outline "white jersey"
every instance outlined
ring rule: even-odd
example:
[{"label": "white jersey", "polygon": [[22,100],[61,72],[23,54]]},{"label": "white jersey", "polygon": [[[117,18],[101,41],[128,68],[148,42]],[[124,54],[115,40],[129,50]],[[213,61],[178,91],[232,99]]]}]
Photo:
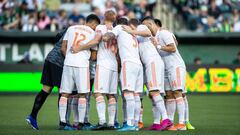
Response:
[{"label": "white jersey", "polygon": [[174,44],[176,47],[176,52],[172,53],[160,50],[159,53],[162,58],[164,62],[165,66],[166,69],[179,67],[184,67],[185,69],[185,64],[177,48],[177,42],[175,37],[174,34],[166,30],[159,30],[156,35],[157,36],[155,36],[157,40],[161,46],[165,46],[169,44],[174,43]]},{"label": "white jersey", "polygon": [[[114,39],[108,42],[104,42],[102,41],[99,43],[97,57],[97,65],[99,65],[111,70],[117,71],[117,62],[116,58],[117,48],[117,43],[116,39]],[[104,34],[111,31],[111,29],[108,29],[106,25],[98,25],[96,29],[97,34],[105,35]]]},{"label": "white jersey", "polygon": [[122,25],[117,25],[117,26],[113,28],[112,32],[113,32],[116,37],[117,35],[117,41],[119,52],[120,57],[121,59],[121,63],[123,63],[125,61],[129,61],[138,64],[142,65],[141,64],[139,53],[139,49],[138,44],[136,37],[122,30]]},{"label": "white jersey", "polygon": [[87,43],[94,38],[95,34],[95,33],[90,27],[83,25],[77,25],[69,27],[65,35],[63,40],[67,40],[67,50],[65,59],[64,64],[65,65],[76,67],[89,67],[89,59],[91,54],[90,50],[85,50],[74,54],[71,52],[71,48],[72,46],[76,46],[81,44],[85,44]]},{"label": "white jersey", "polygon": [[[153,58],[155,58],[155,56],[159,56],[159,55],[155,47],[151,42],[150,37],[137,36],[137,38],[139,45],[140,56],[142,61],[145,65],[150,63]],[[142,25],[140,25],[137,27],[137,31],[149,30],[150,31],[147,27],[148,26]]]}]

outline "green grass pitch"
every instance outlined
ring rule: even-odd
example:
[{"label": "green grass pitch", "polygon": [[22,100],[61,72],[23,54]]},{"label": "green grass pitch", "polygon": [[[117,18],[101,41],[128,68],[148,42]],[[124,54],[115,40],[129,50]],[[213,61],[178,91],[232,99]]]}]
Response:
[{"label": "green grass pitch", "polygon": [[[105,135],[122,134],[131,134],[150,135],[154,134],[165,135],[240,135],[240,95],[227,95],[221,94],[223,95],[189,95],[190,111],[190,116],[191,122],[196,128],[196,130],[188,131],[179,131],[175,132],[165,131],[161,132],[157,131],[150,131],[142,130],[138,132],[129,132],[105,131],[58,131],[58,122],[57,99],[57,95],[49,96],[46,103],[43,107],[39,114],[38,119],[40,130],[36,131],[32,130],[26,123],[25,120],[26,116],[30,113],[31,109],[34,99],[35,95],[0,95],[0,135],[12,135],[16,134],[21,135],[65,135],[72,134],[70,135],[84,134],[82,135],[91,134]],[[145,126],[149,126],[153,121],[151,109],[151,105],[150,100],[146,97],[144,97],[144,122]],[[91,111],[90,118],[92,123],[97,124],[97,118],[95,106],[95,101],[91,99]],[[119,121],[122,122],[122,118],[121,109],[119,109]],[[118,106],[121,108],[121,101]]]}]

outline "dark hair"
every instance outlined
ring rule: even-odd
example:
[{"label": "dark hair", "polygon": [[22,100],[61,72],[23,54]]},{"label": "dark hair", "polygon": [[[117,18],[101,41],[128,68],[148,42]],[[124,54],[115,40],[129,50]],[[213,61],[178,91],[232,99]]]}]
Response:
[{"label": "dark hair", "polygon": [[240,55],[240,51],[236,54],[239,55]]},{"label": "dark hair", "polygon": [[162,27],[162,23],[161,23],[160,19],[156,19],[156,17],[154,20],[155,24],[159,26],[160,27]]},{"label": "dark hair", "polygon": [[125,18],[120,18],[118,20],[117,18],[116,24],[118,25],[122,25],[120,24],[124,25],[128,25],[129,23],[127,19]]},{"label": "dark hair", "polygon": [[90,22],[94,21],[98,23],[99,25],[101,23],[99,17],[98,16],[94,14],[91,14],[87,16],[86,21],[87,23]]},{"label": "dark hair", "polygon": [[196,57],[195,59],[194,57],[194,62],[201,61],[201,58],[200,57]]},{"label": "dark hair", "polygon": [[138,19],[132,18],[134,19],[130,19],[129,24],[131,24],[135,26],[136,26],[140,25],[140,21]]},{"label": "dark hair", "polygon": [[154,21],[154,18],[150,16],[148,16],[144,17],[141,21],[142,22],[146,20],[150,20]]}]

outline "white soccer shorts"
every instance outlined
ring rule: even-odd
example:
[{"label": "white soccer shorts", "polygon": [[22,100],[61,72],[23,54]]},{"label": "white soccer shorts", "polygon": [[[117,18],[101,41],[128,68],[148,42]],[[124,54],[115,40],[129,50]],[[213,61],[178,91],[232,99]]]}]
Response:
[{"label": "white soccer shorts", "polygon": [[143,91],[143,69],[142,65],[127,61],[123,62],[123,63],[120,75],[121,84],[123,92],[125,90],[132,91],[136,93],[142,93]]},{"label": "white soccer shorts", "polygon": [[60,89],[60,93],[72,93],[73,90],[77,88],[77,92],[80,93],[86,93],[90,92],[90,80],[89,67],[75,67],[64,65]]},{"label": "white soccer shorts", "polygon": [[98,93],[111,94],[117,94],[118,78],[118,72],[116,71],[111,70],[99,65],[97,65],[96,70],[96,72],[94,82],[94,93]]},{"label": "white soccer shorts", "polygon": [[182,90],[183,93],[186,93],[186,88],[185,90],[186,82],[186,69],[183,67],[173,67],[175,68],[167,69],[165,71],[164,85],[165,91],[173,90],[172,91],[178,90]]},{"label": "white soccer shorts", "polygon": [[161,94],[162,93],[166,92],[164,90],[164,65],[163,61],[158,59],[153,59],[155,60],[152,60],[149,64],[144,67],[146,67],[145,71],[145,75],[147,80],[147,87],[149,91],[155,90],[159,90]]}]

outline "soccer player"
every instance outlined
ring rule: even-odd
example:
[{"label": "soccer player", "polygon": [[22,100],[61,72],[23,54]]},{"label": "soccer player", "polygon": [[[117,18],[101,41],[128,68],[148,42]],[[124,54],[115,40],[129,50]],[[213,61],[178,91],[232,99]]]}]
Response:
[{"label": "soccer player", "polygon": [[[144,65],[145,73],[147,81],[147,85],[149,92],[149,94],[152,100],[153,104],[153,109],[154,121],[153,125],[148,129],[153,130],[165,130],[172,126],[173,124],[168,118],[164,103],[164,100],[160,94],[160,93],[164,93],[164,64],[154,45],[151,42],[150,37],[152,36],[151,32],[146,25],[141,25],[139,21],[136,19],[131,19],[129,22],[131,29],[127,28],[129,27],[124,27],[125,29],[124,30],[131,34],[136,35],[139,43],[140,56],[143,64]],[[161,116],[162,116],[162,122],[159,121]]]},{"label": "soccer player", "polygon": [[62,48],[67,50],[65,56],[64,66],[63,69],[62,80],[60,88],[61,97],[59,101],[59,109],[60,121],[60,125],[59,129],[62,130],[73,130],[73,128],[66,123],[66,111],[68,106],[67,105],[67,100],[70,94],[73,90],[75,86],[76,87],[79,95],[78,103],[79,123],[79,128],[83,127],[84,119],[86,111],[86,96],[88,92],[89,94],[90,89],[90,85],[89,64],[89,59],[91,54],[90,50],[86,50],[78,52],[79,53],[73,54],[71,51],[71,47],[80,45],[80,43],[86,43],[93,39],[95,35],[94,29],[95,30],[97,25],[100,24],[100,20],[96,15],[92,14],[88,16],[87,16],[85,25],[77,25],[69,27],[64,37],[63,42]]},{"label": "soccer player", "polygon": [[117,38],[117,41],[121,63],[122,67],[120,75],[121,85],[126,102],[127,124],[125,125],[120,129],[117,131],[134,131],[138,130],[138,124],[141,107],[140,95],[143,91],[143,71],[142,64],[140,60],[138,44],[136,37],[124,31],[123,30],[122,26],[127,25],[128,25],[128,20],[125,18],[119,18],[116,22],[117,26],[113,28],[112,32],[109,32],[104,35],[103,38],[104,41],[109,41],[110,39]]},{"label": "soccer player", "polygon": [[[113,29],[113,23],[116,19],[116,13],[110,10],[105,12],[104,16],[105,20],[103,25],[98,25],[96,28],[96,33],[95,38],[86,44],[83,44],[77,47],[73,47],[72,50],[75,52],[81,51],[92,47],[97,44],[98,44],[97,63],[96,73],[94,82],[95,86],[94,89],[94,93],[96,100],[96,106],[98,114],[99,119],[99,123],[92,129],[95,130],[114,129],[114,122],[116,111],[116,105],[117,103],[114,95],[117,94],[118,74],[118,66],[116,58],[117,48],[116,39],[113,39],[107,42],[102,41],[102,36]],[[108,106],[109,122],[107,126],[106,122],[106,118],[105,114],[106,110],[106,106],[104,98],[105,93],[106,95],[107,93],[108,102]]]},{"label": "soccer player", "polygon": [[[189,120],[189,107],[187,98],[186,93],[188,91],[185,90],[183,94],[185,105],[185,122],[187,129],[194,129],[196,128],[192,126]],[[157,25],[159,29],[162,27],[162,24],[160,20],[158,19],[154,19],[155,24]],[[173,107],[172,108],[174,113],[175,113],[175,109],[173,109],[174,108],[176,108],[176,102],[172,102],[167,104],[171,104]],[[173,117],[174,119],[174,116]]]},{"label": "soccer player", "polygon": [[174,112],[172,111],[174,106],[172,106],[172,102],[176,103],[179,119],[179,120],[178,124],[174,127],[178,130],[186,130],[186,126],[184,122],[185,106],[185,105],[184,101],[182,92],[183,93],[185,89],[186,73],[186,69],[185,64],[180,54],[177,49],[177,42],[175,36],[170,32],[166,30],[160,28],[159,30],[157,26],[155,23],[153,18],[151,17],[145,17],[142,22],[150,29],[155,38],[151,38],[152,42],[157,48],[164,62],[165,66],[165,76],[166,76],[165,80],[166,102],[166,106],[169,118],[173,121]]},{"label": "soccer player", "polygon": [[53,49],[50,51],[45,60],[41,78],[42,90],[36,95],[33,107],[32,108],[31,114],[27,116],[26,120],[31,127],[36,130],[40,129],[39,128],[37,122],[37,116],[42,106],[46,100],[48,96],[51,92],[54,86],[60,88],[62,72],[63,70],[64,56],[62,51],[61,50],[62,43],[63,39],[63,37],[67,29],[64,30],[57,34],[56,39],[57,42],[56,43]]}]

